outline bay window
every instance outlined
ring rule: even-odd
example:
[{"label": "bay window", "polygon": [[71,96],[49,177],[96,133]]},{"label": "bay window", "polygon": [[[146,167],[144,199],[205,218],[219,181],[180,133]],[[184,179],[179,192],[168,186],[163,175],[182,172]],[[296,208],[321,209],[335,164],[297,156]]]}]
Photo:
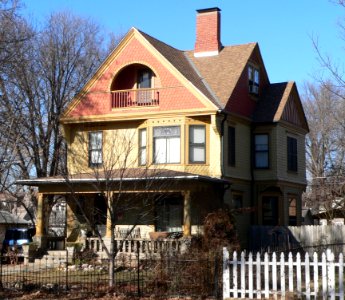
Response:
[{"label": "bay window", "polygon": [[164,127],[154,127],[153,130],[154,155],[153,159],[154,163],[162,164],[167,163],[167,164],[172,163],[180,163],[180,126],[168,126]]},{"label": "bay window", "polygon": [[254,147],[255,155],[255,168],[268,168],[269,166],[269,152],[268,135],[266,134],[256,134],[254,137],[255,149]]},{"label": "bay window", "polygon": [[205,126],[203,125],[193,125],[189,126],[189,163],[205,163],[206,159],[206,133]]},{"label": "bay window", "polygon": [[146,165],[146,154],[147,156],[146,148],[147,142],[146,129],[140,129],[139,132],[139,165]]}]

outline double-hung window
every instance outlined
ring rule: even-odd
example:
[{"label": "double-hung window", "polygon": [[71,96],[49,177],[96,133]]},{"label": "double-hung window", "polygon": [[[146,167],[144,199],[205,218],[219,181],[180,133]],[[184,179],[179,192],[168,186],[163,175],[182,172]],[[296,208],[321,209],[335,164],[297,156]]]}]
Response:
[{"label": "double-hung window", "polygon": [[255,154],[255,158],[254,156],[255,162],[255,168],[268,168],[269,166],[269,143],[268,135],[266,134],[256,134],[254,137],[255,149],[254,147]]},{"label": "double-hung window", "polygon": [[139,132],[139,165],[146,165],[147,145],[147,140],[146,129],[140,129]]},{"label": "double-hung window", "polygon": [[291,171],[297,172],[298,168],[297,157],[297,139],[292,137],[287,137],[287,160],[288,170]]},{"label": "double-hung window", "polygon": [[172,163],[180,163],[180,126],[167,126],[165,127],[154,127],[153,130],[154,152],[154,156],[153,159],[154,163],[162,164],[167,163],[167,164]]},{"label": "double-hung window", "polygon": [[249,92],[253,94],[258,94],[259,92],[259,82],[260,80],[259,71],[258,69],[254,67],[249,65],[248,68],[248,74]]},{"label": "double-hung window", "polygon": [[98,132],[89,132],[89,165],[90,167],[94,167],[101,166],[103,162],[102,148],[103,140],[103,135],[101,131],[96,131]]},{"label": "double-hung window", "polygon": [[206,130],[204,125],[192,125],[190,126],[189,127],[189,163],[205,163],[206,159]]},{"label": "double-hung window", "polygon": [[[138,78],[138,86],[137,97],[137,101],[139,105],[151,104],[153,97],[152,90],[149,89],[152,87],[152,73],[149,69],[146,69],[139,71]],[[142,89],[144,90],[139,90]]]}]

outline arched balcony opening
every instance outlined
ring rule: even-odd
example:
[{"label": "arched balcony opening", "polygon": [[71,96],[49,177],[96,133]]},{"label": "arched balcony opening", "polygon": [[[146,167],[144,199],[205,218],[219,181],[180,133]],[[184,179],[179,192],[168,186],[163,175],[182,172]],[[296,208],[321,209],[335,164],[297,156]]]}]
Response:
[{"label": "arched balcony opening", "polygon": [[121,70],[114,79],[111,85],[111,105],[113,109],[120,108],[132,107],[159,106],[159,96],[158,79],[154,72],[146,66],[141,64],[132,64]]}]

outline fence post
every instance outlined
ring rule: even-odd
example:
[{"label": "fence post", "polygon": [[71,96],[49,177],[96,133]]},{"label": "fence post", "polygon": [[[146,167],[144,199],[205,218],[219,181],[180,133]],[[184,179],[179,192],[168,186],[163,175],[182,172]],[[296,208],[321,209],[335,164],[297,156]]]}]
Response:
[{"label": "fence post", "polygon": [[273,252],[272,257],[272,286],[274,298],[276,299],[277,291],[277,263],[276,254],[277,253]]},{"label": "fence post", "polygon": [[249,262],[248,271],[248,275],[249,287],[248,285],[249,291],[249,298],[252,299],[253,297],[253,265],[253,256],[251,252],[249,254]]},{"label": "fence post", "polygon": [[304,265],[305,271],[305,281],[306,289],[306,299],[309,300],[310,300],[310,290],[311,292],[310,285],[310,266],[309,255],[307,252],[305,255],[305,267]]},{"label": "fence post", "polygon": [[289,252],[288,257],[288,270],[289,274],[288,272],[289,280],[289,292],[293,292],[294,291],[293,276],[293,257],[291,252]]},{"label": "fence post", "polygon": [[323,251],[322,256],[322,295],[323,299],[326,299],[327,297],[327,268],[326,255]]},{"label": "fence post", "polygon": [[330,299],[334,300],[335,298],[335,285],[334,262],[334,255],[329,248],[328,250],[327,248],[327,259],[328,265],[327,263],[328,282],[328,296],[330,296]]},{"label": "fence post", "polygon": [[318,297],[319,289],[319,279],[318,260],[318,256],[316,252],[314,252],[313,257],[313,272],[314,276],[313,280],[314,288],[314,292],[315,298]]},{"label": "fence post", "polygon": [[237,266],[238,262],[237,257],[237,253],[235,250],[233,254],[233,259],[232,264],[233,262],[233,297],[236,298],[238,297],[238,289]]},{"label": "fence post", "polygon": [[265,289],[264,294],[265,295],[264,297],[268,299],[269,297],[269,259],[267,251],[264,255],[264,288]]},{"label": "fence post", "polygon": [[281,253],[280,258],[280,275],[281,291],[281,295],[284,300],[286,294],[285,291],[285,259],[284,253]]},{"label": "fence post", "polygon": [[224,248],[223,246],[223,299],[230,297],[230,274],[229,257],[229,253],[225,246]]},{"label": "fence post", "polygon": [[260,254],[261,253],[257,252],[256,259],[256,292],[257,290],[256,295],[259,300],[261,297],[261,259]]},{"label": "fence post", "polygon": [[339,282],[339,297],[340,299],[344,299],[344,281],[343,283],[344,277],[344,266],[343,255],[341,252],[339,255]]},{"label": "fence post", "polygon": [[245,276],[245,254],[242,250],[241,255],[241,280],[240,278],[241,284],[241,298],[245,298],[246,287]]}]

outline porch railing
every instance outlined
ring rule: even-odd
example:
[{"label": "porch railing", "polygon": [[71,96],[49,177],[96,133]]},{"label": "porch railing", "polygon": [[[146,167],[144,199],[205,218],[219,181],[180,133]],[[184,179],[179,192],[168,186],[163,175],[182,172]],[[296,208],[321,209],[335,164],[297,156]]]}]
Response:
[{"label": "porch railing", "polygon": [[136,107],[155,106],[159,106],[160,94],[159,89],[133,89],[129,90],[125,90],[115,91],[111,92],[111,107],[114,109],[119,108]]},{"label": "porch railing", "polygon": [[[182,241],[178,239],[161,239],[157,240],[141,239],[132,239],[126,240],[118,238],[115,238],[115,246],[117,253],[130,254],[154,254],[152,255],[163,253],[180,253],[182,249]],[[102,246],[98,238],[94,237],[90,237],[85,239],[85,248],[93,250],[95,252],[102,252],[103,250]]]}]

